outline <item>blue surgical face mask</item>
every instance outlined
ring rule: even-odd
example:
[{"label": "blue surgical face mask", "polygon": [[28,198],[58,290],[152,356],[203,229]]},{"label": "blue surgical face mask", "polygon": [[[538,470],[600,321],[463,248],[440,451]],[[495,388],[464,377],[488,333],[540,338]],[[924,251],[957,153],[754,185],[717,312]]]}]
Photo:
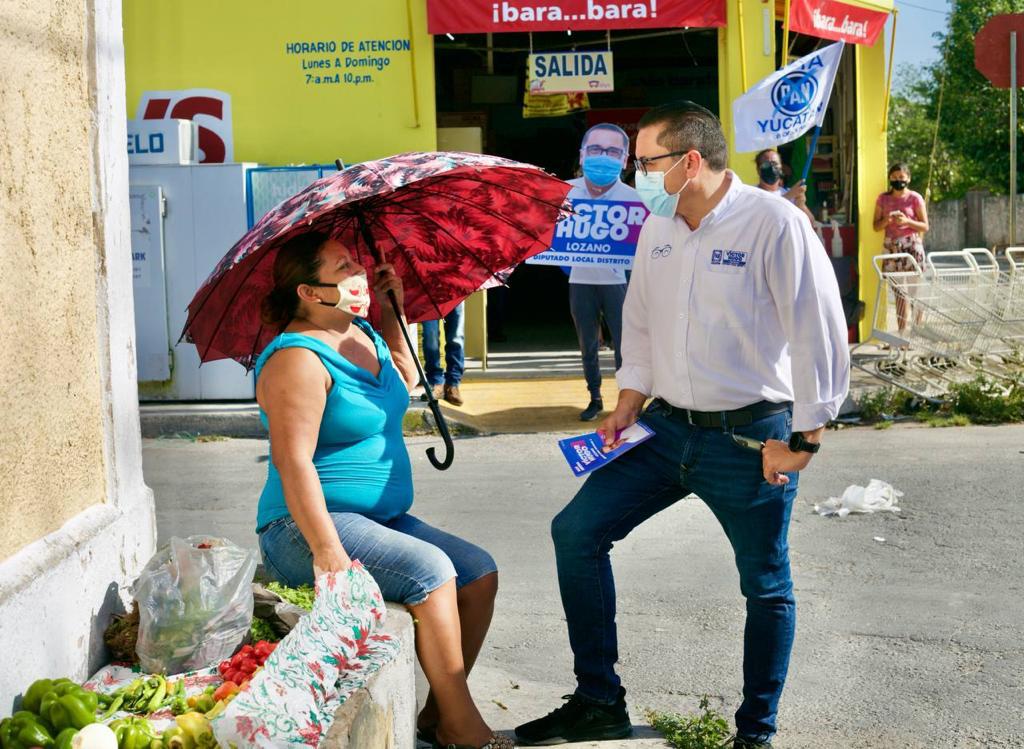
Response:
[{"label": "blue surgical face mask", "polygon": [[585,177],[594,185],[603,187],[611,184],[619,178],[623,167],[621,161],[604,154],[596,156],[585,156],[582,162],[582,167]]},{"label": "blue surgical face mask", "polygon": [[675,214],[681,194],[692,180],[688,178],[679,191],[669,194],[665,189],[664,184],[665,176],[683,161],[684,156],[665,172],[650,172],[645,175],[638,171],[635,176],[635,188],[639,194],[642,201],[653,215],[665,217],[671,217]]}]

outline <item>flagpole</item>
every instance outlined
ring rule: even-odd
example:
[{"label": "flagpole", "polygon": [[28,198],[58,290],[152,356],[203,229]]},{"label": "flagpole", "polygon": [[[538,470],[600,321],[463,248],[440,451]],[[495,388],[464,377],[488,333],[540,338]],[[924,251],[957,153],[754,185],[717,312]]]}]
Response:
[{"label": "flagpole", "polygon": [[888,115],[892,81],[896,33],[896,29],[899,10],[894,8],[892,12],[893,19],[889,55],[888,69],[886,83],[886,87],[883,111],[883,132],[887,132],[888,122]]},{"label": "flagpole", "polygon": [[789,36],[790,32],[790,8],[791,0],[785,0],[784,9],[784,19],[782,43],[782,49],[780,59],[780,68],[785,67],[788,63]]},{"label": "flagpole", "polygon": [[748,90],[747,77],[746,50],[743,6],[744,0],[737,0],[739,28],[739,37],[741,65],[741,80],[744,93]]},{"label": "flagpole", "polygon": [[814,129],[807,159],[804,165],[801,181],[805,183],[808,177],[813,160],[821,129],[820,124]]}]

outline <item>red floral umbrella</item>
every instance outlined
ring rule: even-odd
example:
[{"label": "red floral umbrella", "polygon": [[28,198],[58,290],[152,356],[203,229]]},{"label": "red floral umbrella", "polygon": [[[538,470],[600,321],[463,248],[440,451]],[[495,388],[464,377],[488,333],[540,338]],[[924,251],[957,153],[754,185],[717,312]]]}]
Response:
[{"label": "red floral umbrella", "polygon": [[[230,249],[190,302],[182,338],[196,345],[202,362],[231,358],[251,369],[262,350],[280,330],[264,326],[260,318],[261,302],[273,286],[272,272],[278,248],[292,237],[308,231],[323,231],[347,246],[373,279],[375,264],[392,262],[405,287],[405,317],[411,322],[442,318],[468,296],[498,278],[511,267],[550,247],[556,221],[566,215],[568,184],[534,166],[492,156],[452,152],[407,153],[360,164],[318,180],[270,211]],[[443,435],[447,432],[428,387],[428,398]]]},{"label": "red floral umbrella", "polygon": [[555,222],[562,215],[569,185],[536,167],[497,157],[465,153],[410,153],[357,165],[320,179],[271,210],[229,250],[190,302],[183,337],[196,345],[202,362],[231,358],[251,369],[264,347],[281,331],[265,327],[260,320],[260,303],[272,287],[272,271],[278,248],[289,239],[307,231],[322,231],[348,246],[373,279],[373,267],[384,258],[393,264],[405,287],[405,314],[410,323],[440,318],[501,272],[550,247]]}]

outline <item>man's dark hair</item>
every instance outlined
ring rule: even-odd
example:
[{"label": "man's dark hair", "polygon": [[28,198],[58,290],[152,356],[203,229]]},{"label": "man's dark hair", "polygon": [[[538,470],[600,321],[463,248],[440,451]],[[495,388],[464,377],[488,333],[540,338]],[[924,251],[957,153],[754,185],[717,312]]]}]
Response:
[{"label": "man's dark hair", "polygon": [[[755,165],[759,166],[764,158],[770,154],[774,153],[778,153],[777,149],[773,148],[766,148],[759,152],[755,157]],[[780,159],[781,161],[781,154]]]},{"label": "man's dark hair", "polygon": [[657,142],[671,151],[697,150],[711,169],[717,172],[723,171],[728,165],[728,150],[720,120],[709,110],[691,101],[683,100],[657,106],[649,111],[639,120],[639,129],[663,124],[664,128]]}]

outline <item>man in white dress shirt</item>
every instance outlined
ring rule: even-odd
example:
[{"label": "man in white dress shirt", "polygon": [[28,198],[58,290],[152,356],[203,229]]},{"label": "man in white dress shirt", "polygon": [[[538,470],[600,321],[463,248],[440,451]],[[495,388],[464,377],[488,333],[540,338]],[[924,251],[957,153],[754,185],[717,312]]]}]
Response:
[{"label": "man in white dress shirt", "polygon": [[[603,314],[612,335],[616,370],[621,364],[621,341],[622,309],[628,287],[624,269],[610,266],[573,266],[570,273],[570,307],[581,351],[585,378],[590,398],[588,406],[580,415],[581,421],[592,421],[603,411],[602,382],[599,360],[600,321]],[[629,154],[629,137],[625,131],[610,122],[592,126],[583,136],[580,151],[580,163],[584,176],[568,181],[572,188],[568,194],[569,199],[640,202],[640,198],[634,189],[623,183],[620,177]]]},{"label": "man in white dress shirt", "polygon": [[[795,603],[788,556],[788,527],[800,472],[820,446],[825,424],[836,416],[849,386],[849,357],[839,289],[827,256],[803,214],[790,203],[742,182],[727,168],[727,148],[719,120],[710,112],[689,101],[655,107],[641,119],[637,145],[637,190],[652,214],[643,226],[624,310],[622,367],[617,372],[619,403],[599,428],[607,445],[617,444],[617,433],[641,418],[657,435],[591,475],[572,501],[552,522],[558,574],[577,680],[576,694],[551,714],[515,729],[521,744],[622,738],[632,732],[624,692],[614,668],[618,657],[614,589],[609,553],[611,546],[644,521],[693,492],[711,508],[733,549],[746,609],[743,657],[743,701],[736,713],[735,747],[770,747],[795,632]],[[700,550],[679,550],[678,574],[686,576],[686,556]]]}]

